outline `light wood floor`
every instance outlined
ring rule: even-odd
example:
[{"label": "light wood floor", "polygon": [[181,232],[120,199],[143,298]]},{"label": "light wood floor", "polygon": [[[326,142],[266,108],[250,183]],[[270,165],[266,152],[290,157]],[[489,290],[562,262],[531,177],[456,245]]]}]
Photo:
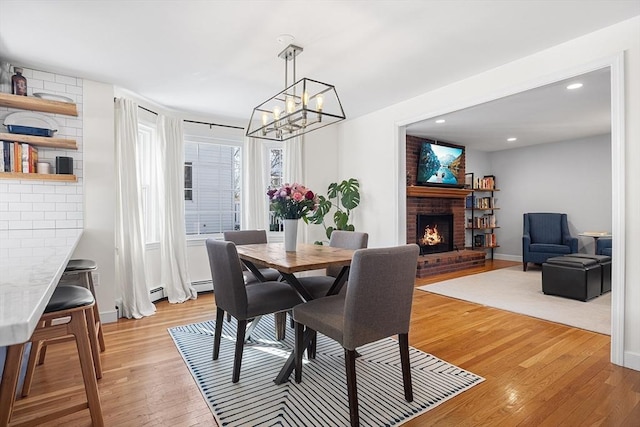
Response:
[{"label": "light wood floor", "polygon": [[[406,424],[408,427],[437,425],[446,426],[640,426],[640,372],[617,367],[609,363],[610,340],[608,336],[590,332],[416,290],[415,291],[409,344],[484,377],[486,381]],[[204,294],[194,301],[174,305],[159,301],[156,315],[140,320],[121,320],[115,324],[105,325],[106,352],[102,354],[104,375],[99,384],[106,426],[176,426],[215,425],[214,420],[196,385],[167,332],[168,327],[214,318],[214,299],[212,294]],[[62,344],[50,348],[45,365],[38,368],[31,396],[19,402],[14,421],[27,418],[30,414],[46,411],[48,406],[41,401],[44,396],[62,396],[65,403],[69,394],[80,400],[83,392],[79,365],[71,344]],[[91,425],[87,410],[47,425],[86,426]],[[426,284],[463,275],[459,273],[419,280],[416,284]],[[510,262],[496,261],[471,273],[514,265]]]}]

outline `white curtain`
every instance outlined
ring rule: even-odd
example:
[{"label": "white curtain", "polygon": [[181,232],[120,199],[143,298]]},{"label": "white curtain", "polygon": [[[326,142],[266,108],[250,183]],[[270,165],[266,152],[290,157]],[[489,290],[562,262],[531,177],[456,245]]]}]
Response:
[{"label": "white curtain", "polygon": [[290,184],[297,183],[305,185],[303,173],[302,154],[302,145],[304,141],[304,136],[300,136],[284,141],[284,169],[283,173],[285,182]]},{"label": "white curtain", "polygon": [[243,183],[244,206],[243,219],[243,229],[266,229],[268,222],[268,205],[266,192],[268,184],[265,181],[265,160],[263,156],[264,151],[262,142],[258,139],[250,138],[245,138],[244,148]]},{"label": "white curtain", "polygon": [[155,314],[155,307],[151,300],[147,286],[145,266],[145,248],[142,223],[142,209],[137,162],[137,152],[136,148],[138,131],[137,111],[138,107],[135,102],[125,99],[117,99],[115,103],[116,197],[116,276],[122,299],[122,314],[128,318],[139,318]]},{"label": "white curtain", "polygon": [[191,284],[188,272],[185,219],[184,210],[184,148],[183,125],[182,120],[168,117],[159,114],[157,121],[158,148],[157,153],[159,220],[159,234],[161,265],[161,282],[170,303],[181,303],[187,300],[197,298],[197,293]]}]

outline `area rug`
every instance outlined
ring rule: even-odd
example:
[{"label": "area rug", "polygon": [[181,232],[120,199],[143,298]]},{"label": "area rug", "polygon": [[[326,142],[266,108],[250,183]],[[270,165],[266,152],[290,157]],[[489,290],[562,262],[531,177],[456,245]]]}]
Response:
[{"label": "area rug", "polygon": [[540,269],[530,269],[524,272],[520,266],[507,268],[466,276],[419,287],[418,289],[513,312],[559,323],[591,331],[611,335],[611,294],[607,293],[587,302],[580,301],[543,294],[541,286],[542,280],[542,273]]},{"label": "area rug", "polygon": [[[253,332],[250,341],[245,344],[240,381],[234,385],[231,381],[236,329],[236,321],[224,322],[220,356],[217,361],[212,361],[212,351],[215,320],[171,328],[169,332],[220,426],[349,426],[349,416],[343,350],[335,341],[318,334],[316,360],[304,362],[302,383],[296,384],[292,375],[287,383],[276,385],[273,381],[293,348],[294,333],[288,328],[285,341],[275,341],[273,316],[264,316]],[[483,378],[416,349],[410,347],[410,357],[414,398],[412,403],[405,402],[397,341],[390,338],[358,348],[360,355],[356,363],[360,420],[362,426],[395,426],[419,415],[482,382]]]}]

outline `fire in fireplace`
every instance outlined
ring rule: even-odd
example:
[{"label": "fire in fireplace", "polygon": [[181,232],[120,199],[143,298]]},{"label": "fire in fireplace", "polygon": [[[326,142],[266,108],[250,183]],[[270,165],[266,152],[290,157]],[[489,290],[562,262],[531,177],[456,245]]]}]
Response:
[{"label": "fire in fireplace", "polygon": [[453,214],[419,214],[417,218],[417,243],[420,247],[420,254],[429,254],[452,251],[454,249],[453,240]]}]

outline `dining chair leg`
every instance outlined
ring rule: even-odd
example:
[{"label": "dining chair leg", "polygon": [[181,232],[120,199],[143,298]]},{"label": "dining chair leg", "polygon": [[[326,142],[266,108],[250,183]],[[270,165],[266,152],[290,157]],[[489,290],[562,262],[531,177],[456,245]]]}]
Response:
[{"label": "dining chair leg", "polygon": [[359,427],[359,416],[358,405],[355,363],[356,358],[356,354],[355,350],[350,350],[344,349],[345,357],[345,362],[347,381],[348,398],[349,406],[350,419],[352,427]]},{"label": "dining chair leg", "polygon": [[303,347],[304,335],[304,325],[295,321],[294,325],[295,331],[295,343],[294,347],[295,357],[295,382],[300,384],[302,376],[302,354],[304,351]]},{"label": "dining chair leg", "polygon": [[241,367],[245,336],[246,332],[247,320],[238,320],[234,359],[233,371],[232,382],[237,383],[239,379]]},{"label": "dining chair leg", "polygon": [[405,398],[407,402],[413,402],[413,395],[411,374],[410,365],[409,353],[408,338],[408,334],[399,334],[398,338],[399,347],[400,351],[403,380]]},{"label": "dining chair leg", "polygon": [[213,360],[217,360],[219,356],[219,352],[221,339],[222,329],[222,323],[224,319],[224,311],[220,308],[216,308],[216,318],[214,338],[213,355]]},{"label": "dining chair leg", "polygon": [[286,336],[286,312],[280,312],[278,313],[274,313],[275,330],[276,340],[280,341],[284,340]]},{"label": "dining chair leg", "polygon": [[311,336],[308,347],[307,348],[307,357],[310,359],[315,359],[316,357],[317,337],[317,333],[316,331],[312,331]]}]

